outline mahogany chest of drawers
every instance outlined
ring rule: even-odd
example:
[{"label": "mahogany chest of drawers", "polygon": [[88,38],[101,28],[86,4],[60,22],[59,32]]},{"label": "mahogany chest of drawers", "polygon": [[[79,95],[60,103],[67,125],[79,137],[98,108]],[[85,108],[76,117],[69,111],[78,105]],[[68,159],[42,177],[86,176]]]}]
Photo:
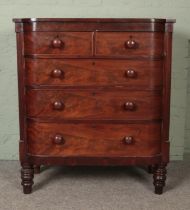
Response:
[{"label": "mahogany chest of drawers", "polygon": [[161,194],[166,181],[166,166],[169,161],[169,121],[171,66],[172,32],[174,20],[157,19],[51,19],[41,18],[43,19],[13,19],[16,25],[17,43],[20,125],[20,147],[21,175],[24,194],[32,191],[34,171],[38,171],[41,165],[82,165],[121,166],[132,165],[148,167],[153,174],[155,193]]}]

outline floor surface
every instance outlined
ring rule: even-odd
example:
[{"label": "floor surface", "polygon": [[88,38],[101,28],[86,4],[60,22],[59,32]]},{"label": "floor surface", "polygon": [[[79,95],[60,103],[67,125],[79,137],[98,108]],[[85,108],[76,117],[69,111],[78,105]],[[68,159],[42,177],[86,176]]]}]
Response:
[{"label": "floor surface", "polygon": [[0,210],[86,210],[190,210],[190,158],[186,157],[184,161],[174,161],[169,164],[168,169],[168,177],[166,186],[162,195],[157,195],[153,193],[152,175],[140,168],[132,167],[111,167],[106,168],[98,167],[56,167],[44,168],[40,175],[35,175],[33,189],[33,193],[28,195],[23,195],[20,183],[20,164],[16,161],[0,161]]}]

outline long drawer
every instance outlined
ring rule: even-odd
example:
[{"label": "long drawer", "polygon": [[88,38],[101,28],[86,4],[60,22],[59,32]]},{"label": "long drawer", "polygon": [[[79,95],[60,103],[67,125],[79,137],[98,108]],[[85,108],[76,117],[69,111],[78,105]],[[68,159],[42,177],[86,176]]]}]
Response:
[{"label": "long drawer", "polygon": [[163,66],[163,61],[156,61],[146,60],[148,61],[138,60],[135,61],[131,60],[115,60],[87,59],[83,60],[73,59],[72,60],[68,59],[26,59],[25,65],[26,71],[26,83],[29,85],[43,85],[78,86],[120,86],[125,86],[129,88],[138,89],[144,88],[149,89],[161,88],[162,84]]},{"label": "long drawer", "polygon": [[58,156],[62,157],[71,156],[110,156],[153,156],[160,153],[161,126],[162,125],[158,123],[136,124],[106,124],[98,123],[100,124],[92,123],[93,124],[75,123],[60,124],[54,123],[41,123],[30,122],[28,125],[27,139],[28,145],[28,152],[33,155],[39,155]]},{"label": "long drawer", "polygon": [[55,118],[56,119],[111,119],[144,120],[161,119],[161,102],[162,97],[160,91],[127,91],[123,89],[116,89],[112,90],[106,89],[101,90],[97,89],[88,90],[82,89],[53,89],[49,90],[45,89],[29,89],[27,92],[27,115],[30,117]]}]

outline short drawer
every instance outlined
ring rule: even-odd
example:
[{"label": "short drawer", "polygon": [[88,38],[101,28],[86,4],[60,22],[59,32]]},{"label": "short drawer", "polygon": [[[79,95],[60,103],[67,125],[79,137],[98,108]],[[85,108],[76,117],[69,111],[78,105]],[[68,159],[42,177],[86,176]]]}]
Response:
[{"label": "short drawer", "polygon": [[70,56],[79,56],[77,57],[92,55],[92,33],[90,32],[37,32],[27,32],[29,33],[25,33],[24,37],[25,43],[25,53],[26,55],[35,54],[52,54]]},{"label": "short drawer", "polygon": [[27,127],[28,131],[27,133],[28,135],[27,139],[28,145],[28,152],[33,155],[62,156],[60,157],[75,156],[104,156],[102,157],[111,156],[153,156],[160,153],[161,126],[159,123],[135,124],[106,124],[102,123],[98,124],[94,123],[90,124],[78,123],[73,124],[73,123],[64,124],[52,123],[40,123],[30,122]]},{"label": "short drawer", "polygon": [[43,85],[78,86],[124,86],[135,89],[142,88],[152,89],[161,87],[162,83],[163,65],[162,61],[153,61],[149,60],[145,61],[141,60],[134,61],[130,60],[107,60],[95,59],[97,60],[89,59],[81,60],[75,59],[70,60],[68,59],[26,59],[25,65],[26,73],[26,81],[28,85]]},{"label": "short drawer", "polygon": [[27,115],[30,117],[36,117],[62,119],[130,119],[140,119],[144,120],[153,119],[161,119],[161,91],[127,91],[123,89],[107,90],[106,89],[102,90],[66,89],[39,90],[35,89],[27,91]]},{"label": "short drawer", "polygon": [[151,32],[97,32],[96,35],[96,47],[95,54],[99,56],[119,56],[136,57],[141,56],[139,57],[148,56],[162,56],[163,54],[163,48],[164,33],[158,32],[153,33]]}]

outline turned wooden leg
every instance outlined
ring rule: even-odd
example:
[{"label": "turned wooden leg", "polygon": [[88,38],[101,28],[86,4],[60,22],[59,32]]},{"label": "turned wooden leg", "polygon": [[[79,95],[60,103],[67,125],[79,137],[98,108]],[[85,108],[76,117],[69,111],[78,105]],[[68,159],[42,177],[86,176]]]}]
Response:
[{"label": "turned wooden leg", "polygon": [[32,165],[27,163],[23,163],[25,164],[22,164],[21,173],[21,177],[22,181],[21,183],[23,187],[23,193],[26,194],[30,194],[32,191],[33,180],[34,174],[34,170]]},{"label": "turned wooden leg", "polygon": [[34,174],[39,174],[40,172],[40,165],[34,165]]},{"label": "turned wooden leg", "polygon": [[163,187],[165,186],[166,176],[167,171],[166,170],[166,164],[161,164],[157,166],[154,171],[153,177],[154,181],[153,183],[155,187],[155,193],[158,194],[162,194],[163,192]]}]

